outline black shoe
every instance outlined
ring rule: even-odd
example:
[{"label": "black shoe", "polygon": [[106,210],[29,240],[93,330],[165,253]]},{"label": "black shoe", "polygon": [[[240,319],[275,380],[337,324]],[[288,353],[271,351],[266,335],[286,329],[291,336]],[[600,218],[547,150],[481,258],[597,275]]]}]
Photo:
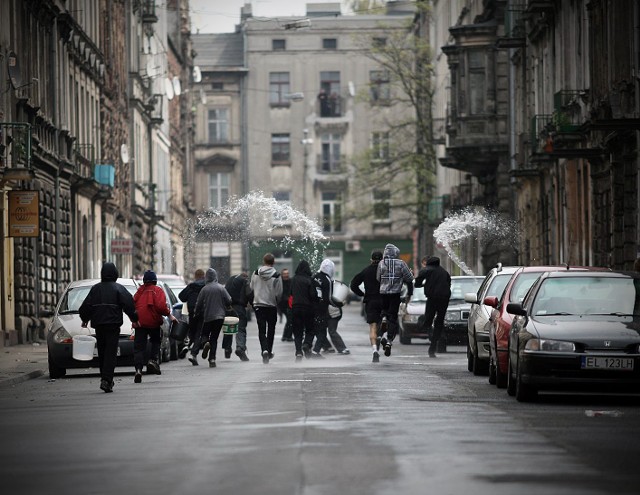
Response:
[{"label": "black shoe", "polygon": [[345,355],[347,355],[351,354],[349,349],[344,349],[340,351],[338,351],[338,354]]},{"label": "black shoe", "polygon": [[249,361],[249,359],[247,355],[246,356],[246,351],[238,349],[238,350],[235,351],[235,354],[239,357],[241,361]]},{"label": "black shoe", "polygon": [[386,317],[383,317],[380,326],[380,334],[382,334],[386,332],[388,327],[388,322]]},{"label": "black shoe", "polygon": [[209,342],[206,342],[203,347],[202,356],[203,359],[207,359],[211,346]]},{"label": "black shoe", "polygon": [[225,358],[228,359],[231,357],[232,353],[232,349],[230,348],[225,348],[224,352],[225,354]]},{"label": "black shoe", "polygon": [[141,371],[136,371],[134,379],[134,383],[141,383],[142,379],[142,375]]},{"label": "black shoe", "polygon": [[160,367],[157,361],[153,360],[149,360],[148,364],[147,365],[147,372],[148,374],[152,374],[161,375],[161,372]]},{"label": "black shoe", "polygon": [[189,348],[186,346],[182,348],[179,353],[179,358],[181,359],[185,358],[189,351]]},{"label": "black shoe", "polygon": [[387,339],[385,337],[381,337],[379,343],[379,347],[384,348],[387,344]]},{"label": "black shoe", "polygon": [[310,355],[311,358],[320,359],[324,359],[324,356],[318,352],[311,352]]},{"label": "black shoe", "polygon": [[378,363],[379,361],[379,354],[376,350],[373,354],[373,358],[372,362],[374,363]]},{"label": "black shoe", "polygon": [[296,362],[302,361],[303,357],[303,354],[301,353],[296,353],[295,360],[296,358]]},{"label": "black shoe", "polygon": [[429,357],[431,358],[435,358],[437,357],[435,353],[429,353]]},{"label": "black shoe", "polygon": [[109,393],[113,392],[113,381],[110,382],[105,379],[102,379],[100,385],[100,389],[104,391],[105,393]]},{"label": "black shoe", "polygon": [[385,356],[389,357],[391,354],[391,343],[389,343],[387,342],[384,346],[384,352]]},{"label": "black shoe", "polygon": [[269,352],[265,350],[265,351],[262,352],[262,356],[263,364],[268,364],[269,362]]},{"label": "black shoe", "polygon": [[274,354],[271,352],[269,352],[269,358],[270,360],[274,358]]},{"label": "black shoe", "polygon": [[325,353],[335,353],[336,351],[333,347],[329,347],[329,348],[322,349],[322,352]]},{"label": "black shoe", "polygon": [[188,359],[192,364],[194,366],[198,366],[199,364],[196,355],[191,354],[188,358]]},{"label": "black shoe", "polygon": [[211,368],[215,368],[216,366],[216,364],[215,360],[209,360],[209,367]]}]

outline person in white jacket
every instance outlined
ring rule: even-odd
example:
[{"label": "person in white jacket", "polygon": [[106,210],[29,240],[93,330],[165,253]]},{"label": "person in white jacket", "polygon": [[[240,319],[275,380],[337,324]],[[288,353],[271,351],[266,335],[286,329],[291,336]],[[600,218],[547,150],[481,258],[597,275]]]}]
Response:
[{"label": "person in white jacket", "polygon": [[272,351],[278,315],[277,312],[277,306],[282,296],[283,288],[282,279],[274,267],[275,259],[272,253],[266,253],[263,258],[264,265],[259,268],[252,274],[251,278],[250,287],[254,294],[253,301],[253,307],[255,312],[263,363],[267,365],[274,356]]}]

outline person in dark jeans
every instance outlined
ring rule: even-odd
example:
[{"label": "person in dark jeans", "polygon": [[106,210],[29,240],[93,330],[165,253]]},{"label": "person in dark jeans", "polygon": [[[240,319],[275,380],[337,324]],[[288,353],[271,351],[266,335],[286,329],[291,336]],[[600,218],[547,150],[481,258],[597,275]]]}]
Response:
[{"label": "person in dark jeans", "polygon": [[289,298],[291,291],[291,280],[288,269],[284,268],[281,273],[283,288],[283,293],[278,305],[278,310],[281,321],[283,317],[285,324],[282,336],[282,342],[293,342],[292,323],[291,319],[292,319],[291,309],[289,306]]},{"label": "person in dark jeans", "polygon": [[451,279],[450,275],[444,268],[440,266],[440,259],[435,256],[422,258],[423,266],[415,280],[415,287],[424,287],[424,292],[427,299],[425,310],[425,325],[428,330],[433,326],[428,353],[430,357],[436,357],[437,345],[444,329],[444,321],[451,294]]},{"label": "person in dark jeans", "polygon": [[305,348],[309,354],[315,334],[314,323],[314,308],[317,298],[317,294],[315,286],[312,279],[312,273],[309,263],[305,260],[301,260],[296,268],[294,276],[291,283],[291,294],[292,330],[294,337],[296,361],[300,361],[303,357],[303,339],[306,344]]},{"label": "person in dark jeans", "polygon": [[255,311],[261,349],[261,353],[264,364],[268,364],[273,357],[273,344],[277,320],[277,306],[282,296],[282,279],[274,267],[275,259],[272,253],[266,253],[263,257],[263,261],[264,265],[257,269],[252,275],[250,285],[254,295],[253,306]]},{"label": "person in dark jeans", "polygon": [[236,349],[235,354],[243,361],[249,361],[247,354],[247,345],[246,347],[247,335],[246,331],[248,319],[247,308],[247,304],[252,301],[252,293],[249,284],[248,275],[246,271],[243,272],[228,279],[225,286],[232,299],[232,307],[236,314],[239,320],[238,325],[238,330],[236,336]]},{"label": "person in dark jeans", "polygon": [[138,327],[138,317],[132,296],[125,287],[117,282],[119,274],[115,264],[106,261],[101,269],[101,281],[92,287],[79,309],[79,314],[82,321],[82,327],[86,328],[90,321],[96,333],[98,357],[101,378],[100,389],[107,393],[112,392],[114,383],[113,379],[115,367],[117,362],[117,352],[121,327],[123,323],[123,312],[127,314],[134,327]]},{"label": "person in dark jeans", "polygon": [[[189,316],[189,334],[188,334],[190,345],[192,346],[200,341],[200,334],[202,322],[196,318],[195,311],[195,306],[199,293],[205,284],[205,273],[201,268],[194,271],[194,281],[188,284],[178,295],[179,300],[187,304],[187,308]],[[189,348],[185,346],[181,351],[180,356],[183,359],[189,351]]]}]

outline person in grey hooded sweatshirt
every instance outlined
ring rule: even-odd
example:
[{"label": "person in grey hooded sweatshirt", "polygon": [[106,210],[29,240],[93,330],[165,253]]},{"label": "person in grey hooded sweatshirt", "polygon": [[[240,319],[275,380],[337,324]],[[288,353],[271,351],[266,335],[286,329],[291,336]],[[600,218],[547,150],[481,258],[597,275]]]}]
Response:
[{"label": "person in grey hooded sweatshirt", "polygon": [[278,315],[277,312],[277,306],[282,296],[283,290],[282,280],[279,274],[274,267],[275,259],[272,253],[266,253],[263,258],[264,265],[259,268],[253,273],[251,278],[250,287],[254,294],[253,303],[257,324],[262,357],[264,364],[268,364],[269,360],[273,358],[273,344]]},{"label": "person in grey hooded sweatshirt", "polygon": [[[387,244],[384,249],[382,261],[378,264],[376,277],[380,284],[380,291],[382,306],[382,321],[379,329],[380,343],[384,350],[384,353],[387,357],[391,355],[391,344],[397,333],[398,327],[398,312],[401,300],[401,293],[403,284],[406,284],[408,289],[407,298],[411,296],[413,292],[413,284],[414,278],[412,272],[403,260],[399,259],[399,250],[394,244]],[[386,331],[387,337],[383,337]]]},{"label": "person in grey hooded sweatshirt", "polygon": [[[225,287],[218,282],[217,272],[213,268],[209,268],[205,275],[205,285],[199,292],[195,307],[194,315],[202,324],[200,344],[204,344],[202,355],[203,359],[208,359],[210,367],[216,367],[216,353],[218,337],[223,326],[227,308],[231,305],[232,299]],[[198,365],[197,356],[201,345],[194,345],[189,360],[193,365]]]}]

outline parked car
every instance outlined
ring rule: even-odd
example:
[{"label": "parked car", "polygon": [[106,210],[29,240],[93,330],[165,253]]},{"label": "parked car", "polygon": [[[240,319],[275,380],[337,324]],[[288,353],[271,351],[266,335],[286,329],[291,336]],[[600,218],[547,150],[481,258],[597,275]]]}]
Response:
[{"label": "parked car", "polygon": [[579,267],[569,267],[562,265],[556,266],[532,266],[519,268],[512,276],[500,298],[495,296],[485,297],[482,303],[493,308],[491,314],[489,328],[490,358],[489,365],[489,383],[494,384],[499,388],[507,387],[508,336],[513,317],[506,310],[508,304],[514,302],[522,302],[525,296],[537,278],[544,272],[563,271],[605,270],[601,268]]},{"label": "parked car", "polygon": [[468,324],[468,343],[467,348],[468,370],[477,375],[487,374],[489,369],[490,348],[489,339],[489,319],[493,308],[483,303],[485,297],[494,296],[500,298],[509,280],[519,267],[515,266],[504,267],[499,263],[488,272],[477,292],[465,294],[465,301],[471,303]]},{"label": "parked car", "polygon": [[176,274],[163,274],[161,273],[156,275],[158,280],[163,282],[169,287],[173,290],[175,288],[182,287],[186,287],[186,282],[184,278],[180,275]]},{"label": "parked car", "polygon": [[[91,289],[101,279],[86,279],[72,282],[66,287],[55,309],[51,313],[52,318],[46,332],[48,355],[49,375],[53,379],[65,376],[67,369],[98,367],[97,352],[94,352],[94,359],[87,361],[73,359],[73,337],[79,335],[90,335],[95,337],[95,332],[92,327],[83,328],[79,313],[79,308]],[[117,366],[133,366],[133,341],[134,331],[127,315],[123,313],[123,323],[121,330],[118,348]],[[117,282],[121,284],[133,295],[139,286],[134,279],[119,278]]]},{"label": "parked car", "polygon": [[533,401],[541,389],[585,389],[589,391],[628,391],[637,392],[640,388],[640,273],[556,271],[542,274],[522,302],[514,302],[507,305],[507,311],[514,315],[508,341],[508,380],[507,391],[519,401]]},{"label": "parked car", "polygon": [[[177,341],[170,337],[171,321],[168,317],[163,317],[162,334],[166,337],[168,344],[166,352],[162,352],[162,359],[165,363],[170,360],[177,360],[178,358],[182,343]],[[164,290],[167,300],[167,304],[172,313],[176,318],[180,319],[181,316],[182,304],[178,299],[173,290],[169,287],[167,283],[159,279],[156,284]]]},{"label": "parked car", "polygon": [[[464,299],[464,294],[478,289],[484,277],[474,276],[452,276],[451,281],[451,296],[445,319],[445,329],[443,333],[442,344],[445,348],[447,344],[466,345],[467,323],[470,306]],[[399,310],[399,338],[401,343],[410,345],[413,338],[429,339],[431,334],[431,329],[421,328],[418,323],[419,317],[425,313],[426,297],[422,288],[415,287],[410,301],[401,304]]]}]

